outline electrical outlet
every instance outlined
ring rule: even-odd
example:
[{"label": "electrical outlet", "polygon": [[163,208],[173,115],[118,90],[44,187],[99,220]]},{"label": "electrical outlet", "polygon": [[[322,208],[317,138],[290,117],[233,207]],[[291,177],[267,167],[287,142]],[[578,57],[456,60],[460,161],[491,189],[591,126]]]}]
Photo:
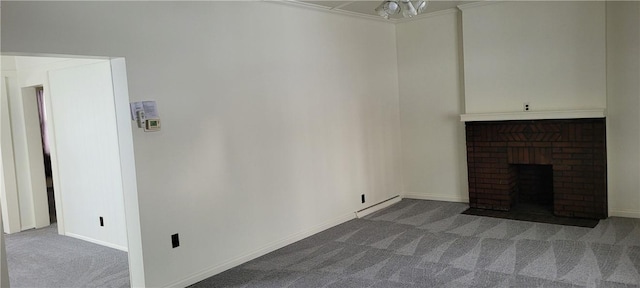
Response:
[{"label": "electrical outlet", "polygon": [[102,216],[99,217],[100,226],[103,227],[104,225],[104,220]]},{"label": "electrical outlet", "polygon": [[361,197],[361,203],[365,203],[365,194],[362,194]]},{"label": "electrical outlet", "polygon": [[530,103],[528,102],[524,102],[523,105],[523,111],[530,111]]},{"label": "electrical outlet", "polygon": [[175,248],[180,246],[179,241],[179,236],[176,232],[176,234],[171,235],[172,244],[172,248]]}]

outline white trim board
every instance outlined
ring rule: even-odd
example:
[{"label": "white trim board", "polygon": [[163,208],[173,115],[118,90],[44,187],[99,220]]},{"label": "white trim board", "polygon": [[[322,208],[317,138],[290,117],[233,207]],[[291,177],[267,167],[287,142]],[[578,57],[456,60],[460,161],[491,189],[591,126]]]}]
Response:
[{"label": "white trim board", "polygon": [[458,5],[457,8],[462,11],[470,8],[474,8],[479,7],[491,5],[504,2],[505,1],[497,1],[485,0],[481,0],[483,1],[473,2],[465,4]]},{"label": "white trim board", "polygon": [[459,10],[455,8],[451,8],[449,9],[441,10],[428,13],[419,14],[419,15],[408,18],[400,18],[388,20],[391,22],[394,23],[404,23],[434,17],[450,14],[455,14],[459,12]]},{"label": "white trim board", "polygon": [[402,200],[402,196],[398,195],[383,201],[361,210],[355,212],[355,214],[357,218],[361,218],[378,211],[398,203]]},{"label": "white trim board", "polygon": [[461,122],[488,121],[526,120],[562,119],[600,118],[605,118],[606,114],[605,109],[593,109],[589,110],[556,111],[538,111],[493,113],[469,113],[460,115]]},{"label": "white trim board", "polygon": [[403,195],[403,198],[413,199],[424,200],[443,201],[447,202],[451,202],[468,203],[469,199],[468,198],[452,196],[447,195],[423,193],[408,193]]},{"label": "white trim board", "polygon": [[459,8],[453,8],[426,13],[425,13],[409,18],[394,18],[386,19],[379,16],[349,11],[342,8],[356,1],[350,1],[332,8],[311,3],[296,1],[298,0],[266,0],[264,2],[285,5],[329,13],[353,17],[392,24],[404,23],[418,20],[431,17],[455,13],[459,13]]},{"label": "white trim board", "polygon": [[128,252],[128,251],[127,247],[119,246],[121,245],[116,245],[111,243],[105,242],[88,237],[83,236],[71,233],[67,233],[63,235],[66,236],[74,238],[93,243],[99,245],[119,250],[126,252]]},{"label": "white trim board", "polygon": [[274,251],[325,230],[356,218],[354,213],[349,213],[331,220],[305,231],[297,233],[278,241],[272,243],[241,256],[234,259],[231,259],[222,264],[205,269],[195,273],[185,278],[169,284],[164,287],[184,287],[203,280],[242,264]]},{"label": "white trim board", "polygon": [[640,211],[636,211],[620,209],[621,210],[610,208],[609,211],[609,217],[619,217],[632,218],[636,218],[640,219]]},{"label": "white trim board", "polygon": [[395,22],[391,19],[388,20],[378,16],[359,13],[344,10],[337,8],[331,9],[327,7],[310,3],[296,1],[294,0],[274,0],[270,1],[264,1],[267,3],[286,5],[300,8],[307,9],[340,15],[353,17],[375,21],[380,22],[384,22],[392,24]]},{"label": "white trim board", "polygon": [[129,98],[127,77],[126,70],[126,62],[124,58],[115,58],[110,60],[111,64],[112,81],[114,96],[114,102],[116,113],[116,121],[119,147],[123,197],[124,201],[125,224],[126,228],[130,279],[131,287],[145,287],[142,240],[141,237],[140,218],[136,174],[133,140],[129,108]]}]

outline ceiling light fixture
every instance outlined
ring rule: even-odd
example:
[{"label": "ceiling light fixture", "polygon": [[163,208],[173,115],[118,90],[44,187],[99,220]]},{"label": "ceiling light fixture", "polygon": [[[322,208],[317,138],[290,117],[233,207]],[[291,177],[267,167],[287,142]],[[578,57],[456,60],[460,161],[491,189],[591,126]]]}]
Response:
[{"label": "ceiling light fixture", "polygon": [[384,0],[375,10],[377,14],[386,19],[389,19],[391,15],[399,14],[401,11],[404,18],[409,18],[417,15],[423,13],[428,5],[427,0],[420,0],[413,2],[409,0]]}]

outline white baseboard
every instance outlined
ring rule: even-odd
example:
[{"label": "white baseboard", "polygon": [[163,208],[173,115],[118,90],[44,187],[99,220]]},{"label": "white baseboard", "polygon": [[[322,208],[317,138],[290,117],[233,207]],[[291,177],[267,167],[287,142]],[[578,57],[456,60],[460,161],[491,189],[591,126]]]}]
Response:
[{"label": "white baseboard", "polygon": [[454,196],[446,195],[433,194],[415,193],[407,193],[403,195],[403,198],[415,199],[424,200],[433,200],[438,201],[455,202],[468,203],[470,199],[463,197]]},{"label": "white baseboard", "polygon": [[68,236],[74,238],[89,242],[103,246],[119,250],[126,252],[128,252],[128,248],[124,246],[119,245],[98,240],[88,237],[71,233],[65,233],[64,237],[65,236]]},{"label": "white baseboard", "polygon": [[619,217],[636,218],[640,218],[640,211],[627,210],[621,209],[610,208],[609,211],[609,216],[612,217]]},{"label": "white baseboard", "polygon": [[306,231],[294,234],[281,240],[274,242],[247,254],[234,259],[229,260],[222,264],[208,268],[193,274],[183,279],[167,285],[164,287],[186,287],[193,284],[213,276],[234,267],[252,260],[303,239],[353,219],[355,219],[354,213],[350,213],[316,226]]},{"label": "white baseboard", "polygon": [[356,216],[357,218],[361,218],[365,216],[378,211],[382,209],[386,208],[399,202],[403,199],[402,198],[399,194],[398,196],[396,196],[379,203],[364,209],[356,212]]}]

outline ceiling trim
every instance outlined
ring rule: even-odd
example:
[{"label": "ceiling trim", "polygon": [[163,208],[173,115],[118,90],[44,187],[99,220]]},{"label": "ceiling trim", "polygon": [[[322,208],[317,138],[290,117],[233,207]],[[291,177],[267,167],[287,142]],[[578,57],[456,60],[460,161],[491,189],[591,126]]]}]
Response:
[{"label": "ceiling trim", "polygon": [[503,2],[500,0],[488,0],[459,5],[457,7],[459,8],[453,8],[422,14],[408,18],[395,18],[385,19],[381,17],[343,10],[340,8],[357,1],[349,1],[344,4],[334,7],[330,7],[294,0],[263,0],[263,2],[279,4],[324,12],[370,20],[392,24],[405,23],[422,19],[444,15],[457,13],[463,9],[494,4]]},{"label": "ceiling trim", "polygon": [[484,1],[475,2],[464,4],[458,5],[457,8],[461,10],[465,10],[466,9],[479,7],[491,5],[501,3],[505,1],[499,0],[486,0]]},{"label": "ceiling trim", "polygon": [[314,4],[310,3],[301,2],[294,0],[265,0],[264,2],[284,5],[291,6],[313,10],[342,15],[360,18],[380,22],[393,24],[397,22],[392,19],[387,20],[378,16],[370,15],[342,10],[340,9],[332,9],[328,7]]},{"label": "ceiling trim", "polygon": [[441,10],[433,12],[421,14],[420,15],[409,18],[404,18],[394,19],[393,23],[403,23],[410,22],[427,18],[450,14],[456,14],[460,11],[456,8],[451,8],[449,9]]},{"label": "ceiling trim", "polygon": [[335,9],[339,9],[341,8],[349,5],[355,2],[356,1],[348,1],[344,2],[345,3],[339,5],[329,9],[333,10]]}]

